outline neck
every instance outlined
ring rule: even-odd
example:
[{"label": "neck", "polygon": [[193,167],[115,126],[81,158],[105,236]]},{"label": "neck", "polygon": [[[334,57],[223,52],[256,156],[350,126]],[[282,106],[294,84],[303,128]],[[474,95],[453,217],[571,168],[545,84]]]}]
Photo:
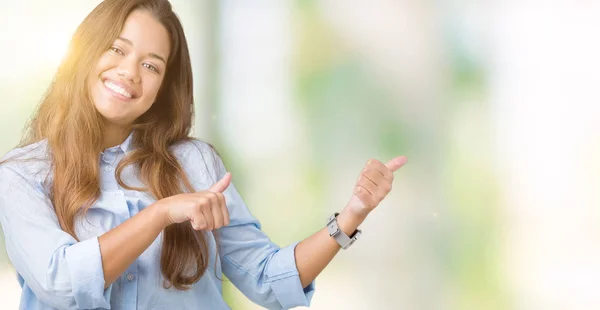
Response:
[{"label": "neck", "polygon": [[106,125],[104,132],[104,136],[103,149],[105,149],[122,144],[131,132],[132,128],[130,127],[120,127],[112,125]]}]

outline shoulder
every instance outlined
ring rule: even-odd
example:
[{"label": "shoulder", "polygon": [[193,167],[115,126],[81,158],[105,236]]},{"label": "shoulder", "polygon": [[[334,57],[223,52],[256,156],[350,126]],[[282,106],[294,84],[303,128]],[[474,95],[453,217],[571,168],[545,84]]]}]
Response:
[{"label": "shoulder", "polygon": [[26,183],[32,186],[41,192],[45,192],[43,184],[49,180],[51,169],[51,160],[49,155],[47,141],[43,140],[38,142],[21,147],[14,148],[4,155],[0,160],[0,191],[6,190],[15,184],[21,184]]},{"label": "shoulder", "polygon": [[194,138],[189,138],[189,139],[181,141],[170,147],[174,155],[178,158],[192,157],[197,156],[214,156],[214,150],[211,144],[207,142]]},{"label": "shoulder", "polygon": [[47,140],[44,140],[21,147],[14,148],[4,155],[0,160],[0,171],[12,170],[24,176],[29,177],[50,172],[51,165],[51,157],[48,148]]},{"label": "shoulder", "polygon": [[190,138],[190,139],[179,142],[173,145],[171,149],[173,153],[181,164],[187,175],[191,178],[193,183],[213,183],[225,172],[222,172],[223,168],[222,160],[217,153],[214,148],[210,143],[194,138]]}]

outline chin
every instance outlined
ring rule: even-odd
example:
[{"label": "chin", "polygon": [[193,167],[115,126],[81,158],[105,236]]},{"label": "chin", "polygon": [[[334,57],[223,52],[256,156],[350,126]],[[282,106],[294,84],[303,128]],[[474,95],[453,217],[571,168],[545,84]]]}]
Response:
[{"label": "chin", "polygon": [[104,120],[104,121],[112,124],[119,125],[127,124],[130,117],[129,117],[120,111],[115,110],[115,109],[104,107],[100,107],[96,106],[96,110],[97,110]]},{"label": "chin", "polygon": [[113,116],[107,117],[104,115],[102,115],[104,120],[105,124],[120,126],[126,126],[130,124],[131,123],[121,118],[115,117]]}]

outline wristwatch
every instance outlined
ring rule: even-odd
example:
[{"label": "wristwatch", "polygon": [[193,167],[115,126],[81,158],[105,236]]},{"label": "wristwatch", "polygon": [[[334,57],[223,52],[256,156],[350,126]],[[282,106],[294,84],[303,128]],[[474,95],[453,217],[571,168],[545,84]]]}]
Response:
[{"label": "wristwatch", "polygon": [[358,239],[362,232],[360,229],[354,231],[351,236],[346,235],[338,226],[337,221],[338,211],[328,218],[327,226],[330,236],[334,238],[340,245],[344,250],[348,248]]}]

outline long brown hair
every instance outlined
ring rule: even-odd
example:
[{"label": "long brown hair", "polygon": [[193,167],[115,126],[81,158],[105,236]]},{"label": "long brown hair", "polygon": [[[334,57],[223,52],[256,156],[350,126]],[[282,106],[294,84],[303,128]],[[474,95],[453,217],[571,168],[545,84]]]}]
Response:
[{"label": "long brown hair", "polygon": [[[99,154],[102,150],[103,134],[104,127],[102,117],[93,105],[86,80],[101,56],[113,43],[120,33],[127,17],[133,10],[140,9],[150,12],[166,29],[170,36],[171,50],[163,83],[155,101],[151,108],[137,119],[133,125],[134,134],[132,142],[135,147],[119,164],[116,169],[117,181],[124,188],[150,192],[157,200],[187,191],[194,191],[184,171],[168,147],[174,144],[189,139],[193,116],[193,87],[190,56],[182,27],[168,0],[105,0],[96,7],[79,26],[73,36],[68,52],[30,123],[25,136],[20,145],[24,146],[46,139],[52,164],[53,178],[49,195],[62,229],[77,238],[74,226],[76,217],[84,216],[87,209],[100,197],[99,178]],[[185,290],[198,281],[207,269],[209,251],[205,235],[192,229],[188,222],[168,226],[163,232],[163,240],[161,252],[161,271],[165,279],[164,287]],[[140,179],[147,188],[134,188],[123,183],[121,173],[126,166],[131,164],[136,166]]]}]

